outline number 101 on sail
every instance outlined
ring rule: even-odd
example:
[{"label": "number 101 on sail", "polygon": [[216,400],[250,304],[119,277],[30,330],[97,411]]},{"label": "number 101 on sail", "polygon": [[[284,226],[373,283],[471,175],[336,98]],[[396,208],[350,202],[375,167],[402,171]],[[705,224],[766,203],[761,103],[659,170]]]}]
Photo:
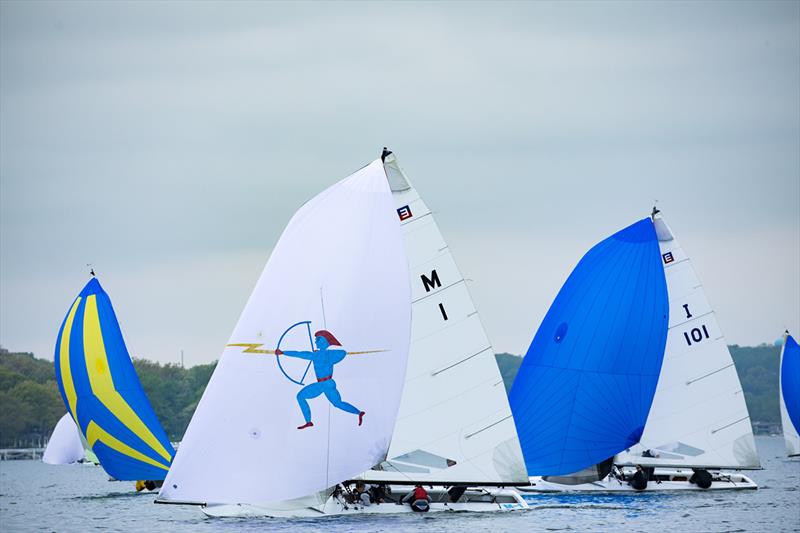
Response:
[{"label": "number 101 on sail", "polygon": [[684,332],[683,334],[686,341],[689,346],[691,346],[693,342],[696,343],[709,338],[709,334],[706,325],[702,325],[701,328],[694,328],[689,332]]}]

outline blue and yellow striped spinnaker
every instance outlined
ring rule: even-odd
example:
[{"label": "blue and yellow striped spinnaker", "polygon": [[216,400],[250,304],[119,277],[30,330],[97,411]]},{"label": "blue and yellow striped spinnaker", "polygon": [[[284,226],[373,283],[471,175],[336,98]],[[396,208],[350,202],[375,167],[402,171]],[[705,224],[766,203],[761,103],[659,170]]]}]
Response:
[{"label": "blue and yellow striped spinnaker", "polygon": [[55,348],[55,368],[58,385],[64,402],[100,463],[109,475],[119,480],[164,480],[175,453],[142,388],[125,345],[122,334],[109,297],[96,278],[92,278],[71,305],[59,332]]}]

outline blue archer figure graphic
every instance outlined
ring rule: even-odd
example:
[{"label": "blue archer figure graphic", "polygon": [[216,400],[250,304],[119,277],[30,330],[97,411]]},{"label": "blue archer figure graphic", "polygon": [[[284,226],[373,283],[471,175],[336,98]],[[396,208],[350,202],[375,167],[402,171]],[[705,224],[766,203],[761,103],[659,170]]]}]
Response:
[{"label": "blue archer figure graphic", "polygon": [[308,400],[324,394],[333,406],[350,413],[358,415],[358,425],[361,427],[365,413],[348,402],[343,401],[333,378],[333,367],[347,356],[347,352],[333,334],[326,330],[319,330],[314,334],[317,351],[274,350],[276,356],[283,355],[310,361],[313,365],[318,382],[306,385],[299,391],[296,397],[306,423],[296,429],[305,429],[314,425],[311,419],[311,412]]}]

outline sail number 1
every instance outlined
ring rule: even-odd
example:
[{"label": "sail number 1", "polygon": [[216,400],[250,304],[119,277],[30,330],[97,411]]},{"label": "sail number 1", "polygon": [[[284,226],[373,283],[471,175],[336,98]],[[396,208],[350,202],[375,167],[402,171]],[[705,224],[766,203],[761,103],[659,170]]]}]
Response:
[{"label": "sail number 1", "polygon": [[690,347],[693,343],[701,342],[702,340],[710,338],[706,325],[703,325],[699,328],[693,328],[691,331],[683,333],[685,340]]}]

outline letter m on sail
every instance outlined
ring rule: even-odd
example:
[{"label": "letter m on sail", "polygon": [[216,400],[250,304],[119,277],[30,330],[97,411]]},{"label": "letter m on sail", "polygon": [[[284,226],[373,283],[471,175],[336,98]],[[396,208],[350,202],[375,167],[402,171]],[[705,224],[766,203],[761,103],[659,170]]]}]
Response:
[{"label": "letter m on sail", "polygon": [[430,292],[434,288],[441,287],[441,283],[439,279],[437,271],[435,269],[431,272],[430,279],[424,274],[421,275],[421,279],[426,292]]}]

